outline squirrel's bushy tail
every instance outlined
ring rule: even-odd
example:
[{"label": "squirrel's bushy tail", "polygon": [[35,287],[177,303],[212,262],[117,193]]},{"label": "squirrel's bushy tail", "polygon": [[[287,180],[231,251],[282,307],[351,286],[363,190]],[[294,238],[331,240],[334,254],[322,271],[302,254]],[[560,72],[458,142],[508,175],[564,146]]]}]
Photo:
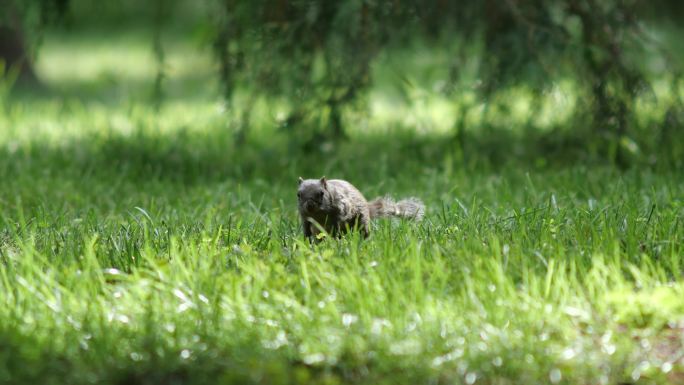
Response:
[{"label": "squirrel's bushy tail", "polygon": [[379,197],[369,202],[370,219],[381,217],[385,217],[394,216],[412,219],[419,221],[424,217],[425,206],[420,199],[413,197],[408,198],[395,202],[391,197]]}]

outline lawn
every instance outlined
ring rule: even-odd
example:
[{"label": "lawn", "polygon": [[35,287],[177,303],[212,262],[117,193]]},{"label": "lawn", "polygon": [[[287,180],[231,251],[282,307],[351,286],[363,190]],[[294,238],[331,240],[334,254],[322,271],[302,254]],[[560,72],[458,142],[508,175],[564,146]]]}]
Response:
[{"label": "lawn", "polygon": [[[432,118],[443,119],[442,104],[425,102],[438,112],[391,122],[381,110],[366,117],[369,128],[353,130],[349,140],[307,152],[297,147],[291,133],[265,124],[274,116],[258,117],[246,143],[236,143],[215,83],[210,83],[208,52],[193,57],[188,44],[168,48],[169,74],[165,104],[157,111],[147,100],[155,67],[143,43],[113,42],[109,50],[93,51],[93,41],[55,37],[47,38],[38,68],[54,91],[3,99],[0,128],[0,383],[56,383],[397,384],[556,384],[680,383],[684,382],[684,285],[682,254],[684,238],[684,179],[679,169],[645,167],[619,169],[600,161],[553,162],[503,139],[473,144],[465,155]],[[396,197],[418,196],[427,204],[426,219],[420,223],[384,220],[374,223],[369,240],[353,236],[309,246],[300,232],[296,208],[297,177],[322,177],[351,180],[368,198],[388,193]],[[375,106],[387,104],[375,90]],[[127,55],[124,67],[116,50]]]}]

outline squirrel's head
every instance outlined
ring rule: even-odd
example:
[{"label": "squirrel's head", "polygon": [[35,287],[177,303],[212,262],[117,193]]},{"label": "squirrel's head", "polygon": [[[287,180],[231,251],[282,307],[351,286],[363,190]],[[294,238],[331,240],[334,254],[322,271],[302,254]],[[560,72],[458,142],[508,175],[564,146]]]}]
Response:
[{"label": "squirrel's head", "polygon": [[305,180],[300,177],[299,180],[299,186],[297,194],[298,198],[298,204],[300,212],[307,214],[314,214],[322,211],[326,211],[330,204],[330,193],[328,189],[327,181],[325,177],[318,179],[309,179]]}]

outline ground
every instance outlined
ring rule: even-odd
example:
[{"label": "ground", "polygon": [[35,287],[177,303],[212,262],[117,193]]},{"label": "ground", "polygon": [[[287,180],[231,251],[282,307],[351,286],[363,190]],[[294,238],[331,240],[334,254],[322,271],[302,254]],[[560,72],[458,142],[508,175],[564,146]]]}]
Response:
[{"label": "ground", "polygon": [[[368,125],[353,130],[347,142],[327,143],[320,151],[302,152],[288,133],[265,124],[279,115],[259,116],[246,144],[236,144],[225,106],[220,101],[208,51],[195,54],[190,43],[169,47],[167,96],[159,111],[148,100],[155,68],[145,43],[123,35],[98,51],[86,37],[47,37],[37,68],[52,91],[3,97],[0,128],[0,383],[227,383],[231,384],[350,383],[382,384],[677,383],[684,381],[684,281],[682,274],[684,183],[679,169],[640,167],[621,169],[598,161],[553,162],[553,156],[519,156],[528,149],[492,143],[463,152],[453,141],[443,120],[450,115],[443,101],[423,97],[415,112],[392,117],[392,98],[374,89],[369,115],[353,118]],[[355,235],[310,246],[300,232],[296,210],[297,177],[321,177],[349,179],[366,195],[418,196],[428,205],[424,222],[376,221],[368,241]]]}]

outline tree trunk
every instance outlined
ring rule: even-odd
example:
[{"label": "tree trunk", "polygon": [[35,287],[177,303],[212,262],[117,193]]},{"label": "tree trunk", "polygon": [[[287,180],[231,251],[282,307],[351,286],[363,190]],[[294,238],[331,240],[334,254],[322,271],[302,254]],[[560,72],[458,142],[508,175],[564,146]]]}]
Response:
[{"label": "tree trunk", "polygon": [[37,84],[37,78],[33,69],[29,52],[27,48],[22,29],[22,22],[14,4],[11,0],[0,0],[0,8],[7,11],[4,19],[0,19],[0,61],[4,62],[6,68],[18,71],[18,82],[25,84]]}]

